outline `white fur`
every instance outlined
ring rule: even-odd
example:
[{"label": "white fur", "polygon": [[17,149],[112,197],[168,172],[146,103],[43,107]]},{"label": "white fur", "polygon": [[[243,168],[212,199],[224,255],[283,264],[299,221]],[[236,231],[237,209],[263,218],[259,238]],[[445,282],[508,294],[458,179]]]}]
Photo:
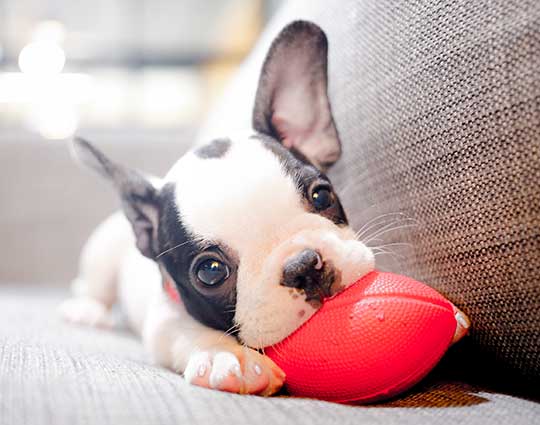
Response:
[{"label": "white fur", "polygon": [[72,287],[75,294],[79,297],[85,297],[94,298],[110,308],[116,301],[117,295],[116,287],[118,278],[119,265],[127,253],[134,245],[134,238],[130,226],[122,212],[117,212],[109,217],[98,226],[87,241],[81,255],[79,266],[79,276],[73,282]]},{"label": "white fur", "polygon": [[[316,311],[302,296],[280,284],[283,263],[291,256],[306,248],[316,249],[324,259],[339,269],[343,287],[373,268],[373,255],[364,245],[356,241],[348,228],[341,228],[321,216],[308,212],[292,178],[285,173],[278,159],[259,142],[245,134],[235,138],[230,150],[220,159],[201,159],[191,152],[181,158],[164,180],[176,182],[177,198],[183,224],[197,237],[224,243],[236,251],[240,261],[237,276],[237,299],[235,321],[240,327],[240,337],[250,347],[263,347],[281,340],[308,319]],[[74,283],[76,298],[63,305],[62,312],[67,319],[81,323],[108,325],[110,308],[117,298],[123,305],[130,324],[140,335],[155,360],[166,367],[184,372],[189,383],[241,393],[271,394],[279,389],[285,376],[270,359],[254,350],[241,345],[233,338],[203,325],[190,316],[182,304],[176,304],[167,298],[160,286],[162,277],[157,265],[136,252],[131,230],[125,219],[118,215],[111,218],[98,228],[83,250],[79,276]],[[277,104],[286,115],[302,113],[301,119],[302,136],[319,140],[321,136],[308,131],[327,128],[329,116],[322,117],[319,107],[303,100],[306,92],[297,87],[312,88],[311,84],[299,86],[301,78],[297,81],[280,81],[300,96],[293,97],[299,105],[290,105],[290,95]],[[292,142],[302,146],[305,153],[315,152],[294,134],[285,139],[285,144]],[[318,91],[315,95],[319,106],[327,106],[326,93]],[[246,119],[252,115],[246,113],[236,110],[234,115]],[[294,56],[294,66],[303,58]],[[279,119],[288,118],[275,111]],[[101,161],[91,161],[94,166],[99,166]],[[256,86],[249,83],[249,91]],[[308,113],[311,106],[315,113]]]},{"label": "white fur", "polygon": [[290,218],[305,211],[293,181],[285,175],[275,155],[261,145],[259,141],[250,139],[244,135],[235,140],[224,158],[214,159],[202,159],[190,152],[178,161],[165,179],[176,183],[176,192],[183,223],[196,234],[209,239],[221,240],[233,248],[249,245],[256,247],[268,242],[267,238],[275,233],[274,229]]},{"label": "white fur", "polygon": [[[240,260],[237,278],[237,299],[235,321],[240,327],[240,338],[251,347],[264,347],[278,342],[306,321],[316,311],[302,296],[279,284],[283,265],[288,258],[307,248],[315,249],[341,273],[342,285],[346,286],[372,269],[374,260],[370,250],[355,240],[353,232],[347,227],[339,227],[322,216],[307,212],[291,177],[286,174],[277,159],[257,141],[246,136],[235,140],[226,156],[220,159],[201,159],[191,153],[181,158],[165,179],[175,182],[183,224],[196,236],[223,242],[235,250]],[[170,279],[165,271],[161,272],[156,263],[142,256],[136,248],[131,228],[126,219],[119,213],[112,216],[98,227],[83,249],[79,277],[73,282],[74,298],[61,305],[61,313],[68,321],[106,327],[113,326],[110,311],[112,304],[118,300],[122,304],[130,325],[141,337],[147,349],[157,363],[183,373],[188,383],[240,393],[272,394],[284,383],[284,374],[269,358],[238,343],[235,339],[219,331],[208,328],[190,316],[183,305],[171,301],[160,287],[163,277]],[[469,324],[463,314],[456,309],[458,324],[455,341],[465,335]]]},{"label": "white fur", "polygon": [[105,328],[109,328],[113,327],[114,323],[111,313],[105,304],[93,298],[87,297],[79,297],[66,300],[60,307],[60,314],[69,321],[75,323],[85,325]]},{"label": "white fur", "polygon": [[[128,222],[120,212],[105,220],[95,231],[86,244],[81,255],[80,273],[72,286],[74,297],[65,301],[59,308],[59,312],[65,320],[80,324],[103,327],[113,327],[110,311],[113,303],[117,301],[121,304],[132,329],[141,336],[144,344],[155,362],[178,372],[184,372],[187,382],[230,391],[268,395],[278,390],[283,383],[284,375],[271,360],[254,351],[243,347],[233,338],[203,325],[189,315],[183,305],[172,302],[161,289],[162,276],[156,263],[141,255],[135,246],[132,231]],[[235,380],[228,379],[231,362],[222,361],[231,357],[244,366],[239,378]],[[201,359],[205,359],[206,375],[201,378],[196,373],[201,365]],[[261,375],[250,372],[248,366],[262,371]]]},{"label": "white fur", "polygon": [[287,175],[278,158],[259,141],[244,134],[234,138],[230,148],[224,157],[216,159],[203,159],[191,152],[179,160],[164,180],[176,183],[176,194],[183,225],[195,236],[206,240],[222,242],[236,251],[240,260],[237,281],[236,323],[240,325],[240,335],[243,341],[251,347],[260,348],[279,342],[306,321],[316,310],[301,297],[293,297],[289,288],[280,285],[282,269],[287,258],[306,248],[312,248],[320,252],[324,260],[333,263],[342,275],[342,284],[346,286],[373,269],[375,260],[369,249],[355,239],[350,229],[339,227],[329,220],[307,210],[291,176]]}]

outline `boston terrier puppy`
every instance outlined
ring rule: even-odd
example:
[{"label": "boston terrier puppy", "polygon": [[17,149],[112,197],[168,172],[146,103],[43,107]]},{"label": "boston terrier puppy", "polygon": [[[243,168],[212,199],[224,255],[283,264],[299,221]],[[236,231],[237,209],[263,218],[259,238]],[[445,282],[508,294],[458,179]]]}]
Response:
[{"label": "boston terrier puppy", "polygon": [[269,395],[279,390],[284,381],[285,375],[264,353],[264,348],[282,340],[312,316],[321,305],[324,298],[337,293],[374,268],[374,256],[370,249],[356,238],[338,197],[325,172],[341,155],[341,146],[327,94],[327,38],[320,28],[310,22],[296,21],[285,27],[272,44],[262,68],[252,116],[253,128],[243,134],[229,135],[194,148],[178,160],[162,180],[148,178],[111,160],[87,141],[76,139],[73,147],[78,158],[108,179],[119,193],[123,209],[100,225],[89,239],[82,253],[79,276],[74,282],[75,297],[65,302],[60,309],[64,317],[73,322],[105,327],[112,325],[111,308],[117,301],[121,303],[131,326],[138,333],[156,362],[181,373],[190,384],[237,393]]}]

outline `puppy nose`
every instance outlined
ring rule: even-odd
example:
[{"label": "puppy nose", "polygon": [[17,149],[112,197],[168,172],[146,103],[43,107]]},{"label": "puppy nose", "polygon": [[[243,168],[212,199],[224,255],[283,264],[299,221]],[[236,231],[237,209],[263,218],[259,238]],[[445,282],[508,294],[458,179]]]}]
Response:
[{"label": "puppy nose", "polygon": [[321,257],[315,250],[310,249],[306,249],[287,260],[283,268],[282,285],[295,288],[309,290],[321,286],[323,276],[322,269],[323,265]]}]

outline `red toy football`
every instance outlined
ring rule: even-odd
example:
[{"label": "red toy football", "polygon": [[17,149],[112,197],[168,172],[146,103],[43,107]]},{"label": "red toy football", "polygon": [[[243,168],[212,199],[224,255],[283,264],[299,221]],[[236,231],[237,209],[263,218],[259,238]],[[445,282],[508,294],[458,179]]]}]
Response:
[{"label": "red toy football", "polygon": [[326,300],[318,312],[282,342],[267,348],[266,352],[287,375],[286,385],[291,395],[317,398],[338,402],[369,402],[393,396],[409,388],[421,379],[436,365],[451,343],[457,326],[453,305],[435,290],[410,278],[389,273],[373,271],[334,297]]}]

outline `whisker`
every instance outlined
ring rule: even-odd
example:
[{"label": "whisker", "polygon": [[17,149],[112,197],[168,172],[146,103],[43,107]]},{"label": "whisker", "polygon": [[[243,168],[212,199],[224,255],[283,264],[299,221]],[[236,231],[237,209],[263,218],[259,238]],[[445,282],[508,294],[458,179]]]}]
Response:
[{"label": "whisker", "polygon": [[223,333],[218,340],[216,344],[220,343],[224,337],[231,336],[235,331],[239,330],[239,324],[235,324],[232,326]]},{"label": "whisker", "polygon": [[374,256],[383,255],[390,255],[395,257],[398,259],[402,259],[405,257],[391,250],[387,250],[379,249],[378,251],[374,252]]},{"label": "whisker", "polygon": [[[385,242],[381,239],[375,238],[376,239],[371,239],[370,242],[372,242],[377,241],[383,243],[381,242]],[[375,247],[371,247],[365,244],[362,240],[357,237],[355,239],[360,242],[363,242],[367,247],[371,249]]]},{"label": "whisker", "polygon": [[278,344],[276,344],[272,347],[273,349],[276,353],[278,357],[279,358],[283,360],[287,359],[286,358],[286,357],[278,348],[278,346],[280,346],[279,342]]},{"label": "whisker", "polygon": [[[390,232],[394,232],[400,230],[416,227],[418,225],[414,224],[405,224],[405,225],[389,228],[384,230],[377,234],[377,237],[379,237]],[[376,239],[371,238],[363,242],[366,244],[368,244]]]},{"label": "whisker", "polygon": [[235,313],[236,311],[236,305],[234,304],[228,304],[230,305],[226,305],[224,310],[222,310],[226,313]]},{"label": "whisker", "polygon": [[403,216],[406,214],[399,212],[390,212],[392,213],[387,213],[379,215],[369,220],[365,223],[363,225],[356,233],[356,234],[360,234],[368,230],[367,228],[372,226],[370,225],[376,225],[376,223],[381,224],[378,221],[387,217],[396,216]]},{"label": "whisker", "polygon": [[406,216],[403,212],[397,211],[395,212],[390,212],[378,215],[372,218],[366,222],[364,224],[359,230],[359,232],[363,230],[365,228],[373,223],[385,218],[389,217],[398,216],[402,216],[406,217]]},{"label": "whisker", "polygon": [[[368,244],[377,238],[389,232],[411,227],[416,227],[418,224],[411,219],[407,219],[400,223],[392,223],[388,224],[377,230],[374,234],[369,236],[363,243],[367,245]],[[405,224],[398,225],[402,223]]]},{"label": "whisker", "polygon": [[225,333],[229,332],[233,332],[239,328],[240,326],[240,325],[236,323],[230,327]]},{"label": "whisker", "polygon": [[158,259],[162,256],[168,253],[189,243],[194,242],[191,240],[189,240],[174,246],[160,253],[156,256],[156,259]]},{"label": "whisker", "polygon": [[413,244],[404,242],[395,242],[393,243],[389,243],[378,246],[369,247],[370,249],[381,248],[385,248],[391,246],[400,246],[413,247]]},{"label": "whisker", "polygon": [[258,345],[259,345],[262,352],[264,356],[266,356],[265,349],[265,348],[262,343],[262,339],[260,335],[259,334],[258,341]]},{"label": "whisker", "polygon": [[234,329],[238,327],[240,325],[236,323],[233,324],[233,325],[228,328],[225,332],[225,333],[229,332],[229,331]]}]

